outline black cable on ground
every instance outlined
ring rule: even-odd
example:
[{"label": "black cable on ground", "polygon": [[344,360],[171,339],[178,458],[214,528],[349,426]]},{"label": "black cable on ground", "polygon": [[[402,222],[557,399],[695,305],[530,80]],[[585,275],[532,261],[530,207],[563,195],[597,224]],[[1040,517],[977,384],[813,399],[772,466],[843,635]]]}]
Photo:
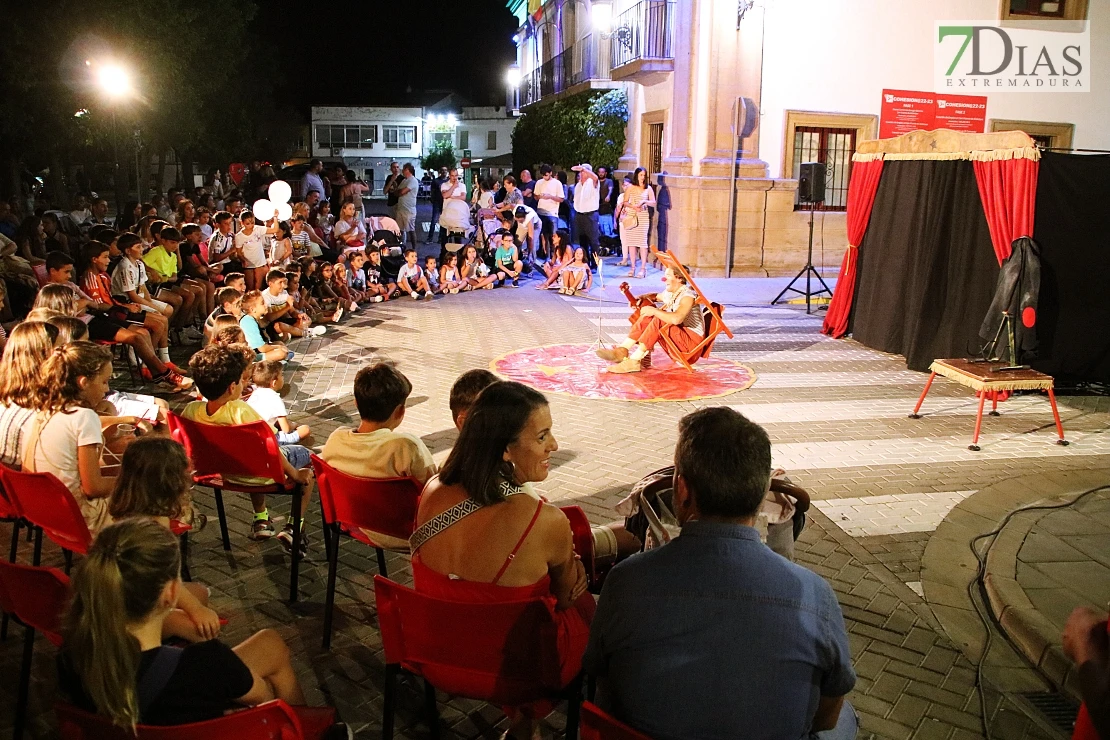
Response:
[{"label": "black cable on ground", "polygon": [[[993,634],[992,626],[1000,632],[1017,654],[1021,656],[1034,671],[1040,672],[1008,636],[992,612],[987,607],[986,614],[975,597],[973,587],[978,589],[980,598],[985,608],[989,603],[989,598],[986,593],[985,582],[986,561],[996,540],[992,540],[981,555],[976,549],[977,542],[987,538],[996,538],[1014,516],[1031,511],[1051,511],[1075,506],[1088,496],[1098,491],[1110,489],[1110,484],[1105,484],[1082,492],[1068,501],[1052,504],[1037,504],[1021,507],[1008,513],[996,529],[972,538],[968,545],[977,561],[978,565],[975,577],[967,586],[967,594],[984,628],[986,635],[983,651],[976,665],[976,680],[975,684],[980,705],[980,719],[984,737],[988,740],[992,738],[989,722],[987,718],[987,707],[985,694],[983,669],[993,641]],[[1006,693],[999,690],[1000,695]]]}]

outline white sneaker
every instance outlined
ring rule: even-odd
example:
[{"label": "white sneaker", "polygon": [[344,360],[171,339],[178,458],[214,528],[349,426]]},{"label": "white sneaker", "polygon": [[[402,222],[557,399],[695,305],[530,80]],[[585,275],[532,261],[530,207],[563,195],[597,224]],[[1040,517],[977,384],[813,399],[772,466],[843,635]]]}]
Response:
[{"label": "white sneaker", "polygon": [[311,327],[308,331],[309,334],[313,336],[320,336],[326,333],[326,327],[323,325],[319,325],[317,326]]},{"label": "white sneaker", "polygon": [[383,302],[384,298],[380,295],[379,295],[372,297],[372,302],[377,303]]},{"label": "white sneaker", "polygon": [[352,313],[357,312],[358,308],[358,306],[356,302],[352,301],[350,304],[349,309]]},{"label": "white sneaker", "polygon": [[415,300],[419,298],[419,294],[415,290],[410,292],[410,297]]}]

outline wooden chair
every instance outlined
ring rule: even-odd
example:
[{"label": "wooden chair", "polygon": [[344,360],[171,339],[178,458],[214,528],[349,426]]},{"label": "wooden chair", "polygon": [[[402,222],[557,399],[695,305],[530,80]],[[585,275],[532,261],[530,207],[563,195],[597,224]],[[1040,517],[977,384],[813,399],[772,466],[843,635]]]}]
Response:
[{"label": "wooden chair", "polygon": [[[215,497],[224,551],[231,549],[222,494],[224,490],[249,494],[288,495],[292,497],[291,525],[293,530],[292,559],[290,578],[290,602],[297,602],[299,577],[303,485],[285,477],[283,459],[276,438],[270,426],[264,420],[236,426],[224,426],[201,423],[185,419],[171,412],[168,416],[168,424],[172,437],[184,446],[194,468],[193,480],[198,485],[211,488]],[[254,485],[234,481],[235,477],[269,479],[274,483]]]},{"label": "wooden chair", "polygon": [[373,541],[363,530],[383,533],[395,538],[407,540],[414,532],[417,507],[423,487],[415,479],[408,477],[381,479],[360,478],[338,471],[316,455],[312,455],[312,462],[315,473],[325,527],[330,534],[326,539],[329,558],[329,570],[326,593],[323,647],[330,650],[339,547],[342,536],[346,535],[376,549],[379,574],[388,576],[383,547]]},{"label": "wooden chair", "polygon": [[693,348],[685,352],[678,349],[665,333],[661,335],[660,345],[671,359],[690,370],[697,360],[708,356],[718,335],[723,332],[731,339],[733,335],[723,320],[723,306],[709,300],[680,262],[668,252],[660,252],[654,245],[650,248],[652,256],[665,268],[670,268],[684,279],[686,283],[698,295],[694,305],[703,312],[704,335],[701,341]]},{"label": "wooden chair", "polygon": [[[566,687],[553,686],[539,643],[540,634],[554,620],[553,607],[543,599],[496,603],[453,602],[425,595],[380,576],[374,576],[375,597],[386,665],[382,730],[384,740],[392,740],[397,680],[402,670],[423,679],[432,738],[440,737],[435,692],[437,688],[445,693],[504,706],[517,706],[540,700],[567,700],[566,738],[577,738],[579,708],[582,700],[582,673]],[[538,642],[529,645],[521,636],[535,633]]]},{"label": "wooden chair", "polygon": [[22,740],[28,704],[32,662],[36,630],[41,631],[56,647],[61,644],[60,625],[62,612],[68,600],[69,578],[55,569],[0,562],[0,611],[13,616],[17,622],[25,626],[24,648],[19,678],[13,733],[14,740]]}]

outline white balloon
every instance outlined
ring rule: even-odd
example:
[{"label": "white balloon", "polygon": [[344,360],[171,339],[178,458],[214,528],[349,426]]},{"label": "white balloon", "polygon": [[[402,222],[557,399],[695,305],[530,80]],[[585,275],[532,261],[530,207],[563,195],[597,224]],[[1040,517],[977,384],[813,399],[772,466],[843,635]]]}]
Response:
[{"label": "white balloon", "polygon": [[282,202],[276,206],[276,214],[279,221],[288,221],[292,215],[292,206],[287,202]]},{"label": "white balloon", "polygon": [[268,221],[274,216],[275,210],[275,206],[271,201],[264,199],[260,199],[254,203],[252,210],[255,216],[259,221],[264,222]]},{"label": "white balloon", "polygon": [[289,184],[283,180],[274,180],[269,186],[268,191],[269,200],[276,205],[287,203],[291,196],[291,188]]}]

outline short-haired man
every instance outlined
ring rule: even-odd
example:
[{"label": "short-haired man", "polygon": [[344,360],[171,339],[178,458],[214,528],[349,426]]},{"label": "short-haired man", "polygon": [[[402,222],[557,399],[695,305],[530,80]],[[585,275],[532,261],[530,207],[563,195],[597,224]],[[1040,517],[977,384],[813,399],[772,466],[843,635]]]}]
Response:
[{"label": "short-haired man", "polygon": [[330,191],[330,183],[325,183],[320,173],[323,171],[323,161],[317,158],[310,159],[308,168],[300,181],[300,190],[302,197],[306,200],[309,193],[313,191],[318,192],[318,197],[328,195]]},{"label": "short-haired man", "polygon": [[553,252],[552,241],[552,235],[558,227],[560,206],[565,199],[565,189],[561,182],[553,176],[553,171],[550,165],[545,164],[540,167],[541,179],[533,184],[532,189],[537,199],[538,203],[535,209],[542,220],[542,237],[546,252],[549,256]]},{"label": "short-haired man", "polygon": [[655,740],[701,737],[757,737],[802,738],[818,731],[823,738],[855,737],[856,715],[844,699],[856,682],[841,608],[831,587],[820,576],[777,555],[762,543],[754,522],[770,482],[771,448],[766,431],[726,406],[699,410],[682,418],[676,447],[673,504],[683,533],[669,543],[618,563],[606,578],[582,667],[599,680],[599,705]]},{"label": "short-haired man", "polygon": [[582,163],[571,168],[578,176],[577,183],[574,189],[574,224],[579,244],[583,249],[591,270],[596,270],[595,251],[599,246],[599,178],[593,171],[592,164]]},{"label": "short-haired man", "polygon": [[[337,429],[329,437],[321,453],[322,459],[341,472],[364,478],[412,477],[422,485],[436,473],[436,466],[426,445],[414,435],[395,431],[404,419],[407,399],[412,391],[411,382],[390,364],[379,363],[359,370],[355,377],[353,392],[360,419],[357,429]],[[408,550],[408,541],[379,533],[363,530],[374,543],[384,548]]]},{"label": "short-haired man", "polygon": [[394,217],[402,231],[402,241],[407,243],[415,250],[417,245],[416,236],[417,195],[419,191],[420,183],[416,177],[414,168],[411,163],[406,162],[402,168],[402,178],[399,184],[395,184],[394,191],[398,198],[394,211]]}]

